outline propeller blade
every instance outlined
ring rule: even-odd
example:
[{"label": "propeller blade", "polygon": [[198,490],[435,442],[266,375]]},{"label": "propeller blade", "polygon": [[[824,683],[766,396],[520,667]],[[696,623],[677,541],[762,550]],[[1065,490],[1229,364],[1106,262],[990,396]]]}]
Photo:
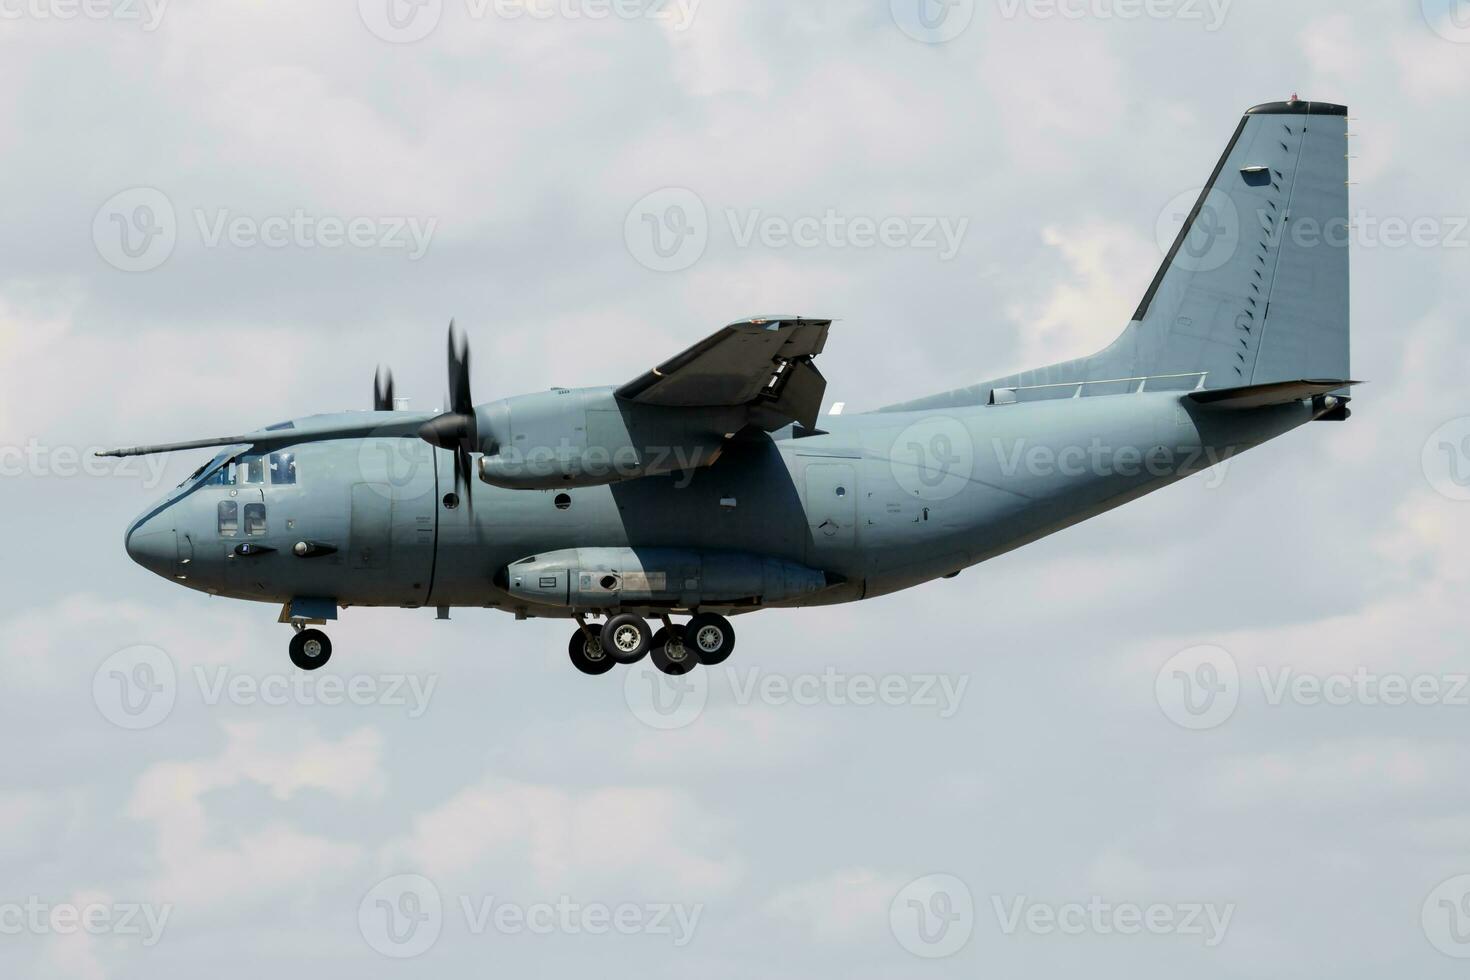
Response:
[{"label": "propeller blade", "polygon": [[395,406],[393,377],[390,369],[381,365],[375,375],[374,384],[374,411],[393,411]]},{"label": "propeller blade", "polygon": [[451,320],[448,337],[448,374],[450,399],[449,410],[461,415],[473,415],[473,400],[471,395],[469,371],[470,366],[468,339],[456,329],[455,322]]}]

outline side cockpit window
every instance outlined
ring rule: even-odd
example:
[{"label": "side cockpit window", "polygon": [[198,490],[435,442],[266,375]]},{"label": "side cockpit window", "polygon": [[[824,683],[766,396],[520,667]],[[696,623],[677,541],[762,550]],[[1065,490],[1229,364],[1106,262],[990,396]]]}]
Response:
[{"label": "side cockpit window", "polygon": [[296,454],[291,451],[280,451],[267,454],[247,454],[228,460],[213,470],[203,481],[204,486],[262,486],[267,485],[282,486],[295,485],[297,481]]},{"label": "side cockpit window", "polygon": [[239,513],[237,501],[231,500],[224,500],[219,502],[217,509],[218,532],[222,536],[235,536],[238,531]]},{"label": "side cockpit window", "polygon": [[297,477],[295,456],[294,452],[274,452],[269,455],[270,484],[275,485],[295,485]]}]

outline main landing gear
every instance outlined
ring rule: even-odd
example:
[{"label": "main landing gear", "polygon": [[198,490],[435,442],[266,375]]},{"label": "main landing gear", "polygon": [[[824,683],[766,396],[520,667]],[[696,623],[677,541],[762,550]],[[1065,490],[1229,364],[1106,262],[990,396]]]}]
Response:
[{"label": "main landing gear", "polygon": [[712,613],[697,613],[682,625],[674,624],[667,616],[663,617],[664,626],[652,634],[645,620],[628,612],[610,617],[604,624],[588,623],[578,615],[579,626],[569,640],[569,654],[573,665],[581,672],[595,675],[605,673],[618,664],[633,664],[648,655],[657,669],[666,674],[683,675],[699,665],[715,665],[723,662],[734,651],[734,629],[725,617]]},{"label": "main landing gear", "polygon": [[289,645],[289,655],[293,664],[301,670],[312,671],[324,666],[330,659],[332,651],[331,641],[323,631],[313,628],[304,628],[300,623],[293,623],[294,633]]}]

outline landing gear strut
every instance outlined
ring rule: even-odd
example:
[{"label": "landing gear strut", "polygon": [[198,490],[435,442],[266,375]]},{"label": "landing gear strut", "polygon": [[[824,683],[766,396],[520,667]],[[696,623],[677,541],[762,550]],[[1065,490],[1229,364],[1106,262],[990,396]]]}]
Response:
[{"label": "landing gear strut", "polygon": [[298,624],[293,624],[296,630],[289,644],[289,655],[292,662],[297,668],[306,671],[313,671],[325,665],[331,657],[332,649],[330,640],[323,631],[313,628],[303,628]]}]

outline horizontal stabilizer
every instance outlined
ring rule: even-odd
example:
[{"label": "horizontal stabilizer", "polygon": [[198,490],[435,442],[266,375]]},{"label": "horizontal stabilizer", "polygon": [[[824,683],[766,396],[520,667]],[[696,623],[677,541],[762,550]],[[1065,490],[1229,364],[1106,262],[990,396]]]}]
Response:
[{"label": "horizontal stabilizer", "polygon": [[1284,381],[1217,389],[1206,389],[1190,392],[1186,397],[1195,402],[1212,408],[1236,410],[1259,408],[1299,401],[1363,383],[1349,380],[1313,379],[1309,380]]}]

